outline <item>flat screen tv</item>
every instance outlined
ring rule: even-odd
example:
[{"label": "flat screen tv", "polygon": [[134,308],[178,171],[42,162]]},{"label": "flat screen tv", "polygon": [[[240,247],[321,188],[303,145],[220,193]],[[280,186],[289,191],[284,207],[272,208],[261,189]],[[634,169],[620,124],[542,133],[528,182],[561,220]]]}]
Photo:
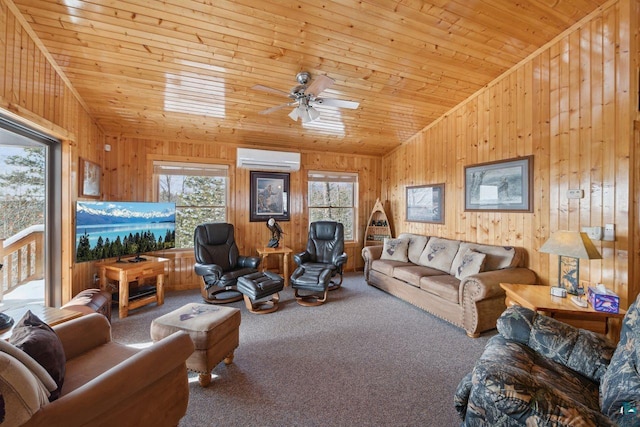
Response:
[{"label": "flat screen tv", "polygon": [[175,247],[175,222],[176,212],[175,203],[136,202],[85,201],[77,201],[76,206],[76,262],[80,262],[135,255],[139,258],[139,254],[147,252],[163,250]]}]

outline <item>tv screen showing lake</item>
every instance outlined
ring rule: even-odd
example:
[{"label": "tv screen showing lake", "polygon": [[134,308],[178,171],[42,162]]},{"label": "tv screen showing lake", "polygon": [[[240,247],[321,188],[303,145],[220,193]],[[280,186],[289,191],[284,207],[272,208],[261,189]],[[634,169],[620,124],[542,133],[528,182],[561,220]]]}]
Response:
[{"label": "tv screen showing lake", "polygon": [[171,203],[136,202],[77,202],[76,217],[76,262],[104,259],[166,249],[175,247],[175,204]]}]

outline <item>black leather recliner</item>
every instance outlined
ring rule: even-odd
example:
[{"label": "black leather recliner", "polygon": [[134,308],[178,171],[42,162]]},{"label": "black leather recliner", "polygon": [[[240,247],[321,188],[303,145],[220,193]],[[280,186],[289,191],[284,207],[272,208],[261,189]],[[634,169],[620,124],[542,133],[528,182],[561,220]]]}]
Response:
[{"label": "black leather recliner", "polygon": [[[342,284],[343,274],[343,268],[346,263],[348,258],[344,250],[344,229],[343,224],[332,221],[318,221],[310,224],[308,240],[306,250],[293,256],[294,260],[299,266],[314,270],[323,269],[330,269],[332,278],[329,286],[329,290],[337,289]],[[305,272],[296,269],[290,278],[294,280]],[[333,278],[339,275],[339,281],[335,282]]]},{"label": "black leather recliner", "polygon": [[201,290],[204,301],[214,304],[232,302],[241,300],[243,296],[236,288],[237,279],[245,275],[257,272],[260,261],[259,257],[240,256],[234,237],[234,225],[225,223],[205,223],[197,226],[194,233],[195,273],[203,278],[203,286]]}]

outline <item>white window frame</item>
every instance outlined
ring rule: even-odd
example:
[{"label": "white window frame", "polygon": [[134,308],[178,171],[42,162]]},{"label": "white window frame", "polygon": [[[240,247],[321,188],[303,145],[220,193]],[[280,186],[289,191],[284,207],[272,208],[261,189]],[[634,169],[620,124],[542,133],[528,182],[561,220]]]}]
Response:
[{"label": "white window frame", "polygon": [[[197,176],[225,177],[225,186],[224,205],[189,206],[185,205],[176,205],[177,212],[181,209],[193,209],[222,208],[224,211],[224,220],[219,222],[227,222],[229,214],[229,166],[222,164],[216,164],[198,163],[182,161],[169,161],[153,160],[153,180],[155,199],[157,202],[160,197],[160,175]],[[190,247],[178,247],[175,249],[190,249]]]},{"label": "white window frame", "polygon": [[[349,239],[345,234],[345,242],[354,242],[358,240],[358,173],[337,171],[326,171],[310,170],[307,174],[307,209],[309,224],[312,222],[311,215],[311,209],[321,208],[322,209],[331,209],[332,206],[315,207],[310,206],[310,199],[309,184],[312,182],[326,182],[333,183],[346,182],[353,183],[353,205],[349,208],[353,210],[353,235]],[[339,207],[341,210],[349,207]]]}]

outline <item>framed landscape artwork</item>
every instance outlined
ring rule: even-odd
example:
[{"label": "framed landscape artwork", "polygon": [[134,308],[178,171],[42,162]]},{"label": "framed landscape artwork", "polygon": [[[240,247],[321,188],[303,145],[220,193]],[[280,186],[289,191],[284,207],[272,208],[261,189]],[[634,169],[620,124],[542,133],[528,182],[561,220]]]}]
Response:
[{"label": "framed landscape artwork", "polygon": [[532,170],[533,155],[519,158],[485,163],[465,167],[465,211],[485,211],[532,212],[532,193],[533,189]]},{"label": "framed landscape artwork", "polygon": [[412,186],[406,187],[406,220],[414,222],[444,223],[444,184],[434,184],[432,185]]},{"label": "framed landscape artwork", "polygon": [[250,171],[250,222],[266,221],[270,218],[280,221],[289,221],[289,173],[273,173]]},{"label": "framed landscape artwork", "polygon": [[96,198],[100,198],[101,194],[101,167],[95,163],[82,158],[80,158],[79,165],[80,189],[79,194],[81,197]]}]

